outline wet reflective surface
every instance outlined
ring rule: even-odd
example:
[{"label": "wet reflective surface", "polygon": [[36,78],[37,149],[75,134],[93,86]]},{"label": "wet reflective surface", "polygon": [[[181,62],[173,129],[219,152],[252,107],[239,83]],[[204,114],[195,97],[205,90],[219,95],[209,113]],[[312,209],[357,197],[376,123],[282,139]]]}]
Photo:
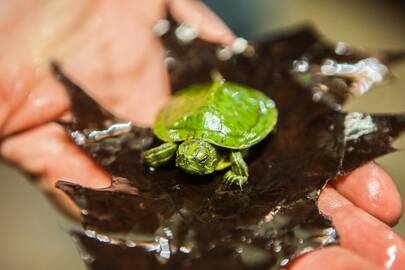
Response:
[{"label": "wet reflective surface", "polygon": [[319,213],[315,203],[320,191],[327,181],[346,173],[379,156],[393,151],[391,143],[405,128],[405,114],[391,115],[379,115],[341,112],[341,106],[353,92],[359,77],[343,74],[322,72],[322,67],[330,62],[356,65],[365,59],[378,59],[377,65],[387,65],[394,58],[389,55],[373,55],[348,48],[337,50],[335,45],[322,40],[311,28],[306,27],[272,35],[246,45],[241,39],[231,49],[204,42],[196,37],[193,30],[183,25],[177,27],[171,19],[157,30],[167,51],[167,60],[172,87],[174,91],[194,83],[209,82],[212,69],[218,70],[227,80],[244,84],[262,90],[276,102],[280,115],[278,128],[265,140],[253,148],[248,160],[250,175],[249,182],[244,189],[223,186],[221,174],[202,177],[190,176],[171,166],[153,171],[145,167],[141,158],[142,150],[158,143],[149,129],[139,128],[115,117],[102,109],[55,67],[57,76],[67,89],[72,101],[73,122],[62,124],[75,142],[111,175],[113,182],[110,188],[99,190],[86,188],[67,182],[59,182],[58,187],[66,192],[82,209],[85,231],[73,234],[81,242],[83,256],[90,269],[257,269],[276,269],[287,264],[294,257],[322,246],[338,244],[338,238],[330,220]]}]

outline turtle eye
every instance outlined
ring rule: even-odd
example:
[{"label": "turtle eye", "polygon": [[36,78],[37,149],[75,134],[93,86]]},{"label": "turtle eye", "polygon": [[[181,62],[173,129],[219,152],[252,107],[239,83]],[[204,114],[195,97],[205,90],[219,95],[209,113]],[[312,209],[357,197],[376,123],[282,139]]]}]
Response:
[{"label": "turtle eye", "polygon": [[196,158],[199,162],[203,162],[207,160],[208,156],[207,151],[203,150],[200,151],[199,150],[196,156]]}]

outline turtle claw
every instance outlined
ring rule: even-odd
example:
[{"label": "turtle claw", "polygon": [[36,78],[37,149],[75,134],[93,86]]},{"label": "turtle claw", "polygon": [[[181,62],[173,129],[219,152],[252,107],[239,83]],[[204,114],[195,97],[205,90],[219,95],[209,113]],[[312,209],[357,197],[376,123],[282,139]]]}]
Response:
[{"label": "turtle claw", "polygon": [[224,176],[224,180],[225,184],[230,185],[234,185],[232,184],[238,185],[242,190],[242,186],[247,182],[248,178],[247,176],[243,176],[235,174],[232,170],[229,170]]},{"label": "turtle claw", "polygon": [[224,176],[224,182],[228,185],[233,184],[238,185],[242,190],[242,186],[247,182],[248,178],[248,167],[244,160],[243,161],[243,156],[241,152],[239,151],[237,152],[231,152],[230,156],[230,160],[232,163],[231,171],[230,169]]}]

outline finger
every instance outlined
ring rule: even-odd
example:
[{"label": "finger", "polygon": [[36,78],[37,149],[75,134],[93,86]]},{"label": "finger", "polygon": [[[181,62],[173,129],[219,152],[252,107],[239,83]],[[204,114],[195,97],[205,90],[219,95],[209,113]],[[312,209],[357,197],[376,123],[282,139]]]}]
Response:
[{"label": "finger", "polygon": [[[158,110],[167,100],[170,94],[167,76],[163,63],[164,56],[159,41],[153,33],[151,23],[138,16],[142,2],[122,1],[119,5],[112,1],[104,1],[94,6],[88,17],[78,25],[77,31],[69,32],[62,41],[57,42],[59,47],[55,47],[53,56],[62,64],[65,71],[80,85],[105,107],[120,117],[133,121],[139,125],[146,126],[152,123]],[[160,9],[158,4],[147,4],[154,10]],[[149,13],[155,13],[152,9]]]},{"label": "finger", "polygon": [[[0,92],[2,109],[0,113],[0,135],[7,135],[45,122],[58,116],[66,109],[67,99],[63,96],[64,92],[60,88],[42,87],[53,83],[45,76],[43,67],[49,64],[49,56],[53,51],[51,44],[55,42],[54,37],[60,35],[69,23],[77,18],[71,11],[76,12],[83,2],[76,5],[70,1],[63,6],[64,16],[60,16],[60,6],[65,4],[61,1],[48,3],[31,2],[27,4],[23,0],[4,3],[9,13],[0,22],[0,29],[4,28],[6,35],[0,35],[0,75]],[[43,95],[45,89],[52,90]],[[27,120],[26,115],[31,115]]]},{"label": "finger", "polygon": [[405,264],[405,241],[389,227],[354,205],[331,187],[327,187],[322,193],[318,201],[318,206],[323,213],[331,217],[334,225],[339,233],[342,247],[346,248],[358,254],[363,257],[368,259],[379,266],[389,269],[402,269]]},{"label": "finger", "polygon": [[402,212],[402,202],[399,192],[390,176],[380,167],[376,163],[371,162],[354,171],[346,176],[341,177],[332,183],[339,193],[343,195],[357,206],[375,217],[388,224],[395,224],[401,216]]},{"label": "finger", "polygon": [[225,45],[231,45],[235,37],[229,29],[218,16],[215,15],[209,8],[199,1],[191,0],[171,0],[171,10],[173,14],[179,21],[183,21],[189,25],[194,27],[198,30],[199,34],[202,38],[213,42],[217,42],[221,43]]},{"label": "finger", "polygon": [[55,198],[59,199],[64,207],[77,216],[78,211],[64,193],[55,188],[55,183],[59,180],[64,180],[79,184],[87,187],[100,188],[109,186],[110,180],[108,176],[88,157],[75,146],[67,136],[61,127],[56,124],[48,124],[48,125],[25,132],[19,135],[12,136],[3,142],[0,146],[0,152],[4,157],[32,174],[41,176],[36,183],[43,191],[50,194]]},{"label": "finger", "polygon": [[[150,7],[149,13],[156,17],[161,5],[157,0],[147,4],[135,1],[122,1],[119,6],[115,2],[107,1],[98,3],[78,1],[75,5],[65,1],[55,4],[37,5],[29,20],[21,19],[15,26],[7,39],[1,39],[0,54],[7,56],[0,59],[0,101],[8,105],[0,108],[0,126],[4,130],[3,135],[19,131],[55,119],[67,109],[68,101],[61,87],[54,80],[48,70],[50,60],[55,59],[61,62],[62,66],[94,97],[110,110],[122,117],[133,121],[141,125],[150,125],[157,111],[169,96],[168,80],[163,64],[163,53],[158,40],[151,31],[152,23],[138,15],[145,6]],[[43,29],[52,29],[46,36]],[[60,14],[60,10],[65,11],[55,19],[55,14]]]},{"label": "finger", "polygon": [[309,253],[293,261],[291,265],[288,268],[288,270],[307,270],[311,269],[324,270],[377,270],[381,268],[373,264],[367,260],[348,250],[341,247],[330,247],[317,250]]},{"label": "finger", "polygon": [[[157,112],[169,97],[168,79],[163,64],[163,52],[157,39],[151,31],[151,20],[138,15],[145,5],[131,1],[124,1],[119,5],[108,1],[97,4],[91,3],[77,5],[65,3],[36,6],[30,20],[19,20],[8,39],[3,40],[1,49],[7,57],[0,59],[0,90],[1,102],[8,105],[0,108],[0,125],[5,135],[44,123],[57,117],[66,111],[68,102],[61,87],[53,80],[48,70],[48,65],[51,58],[59,60],[67,72],[94,97],[107,108],[119,116],[144,126],[151,125]],[[217,41],[229,41],[231,36],[229,31],[216,16],[201,4],[196,2],[174,2],[173,10],[177,12],[179,17],[200,26],[202,35]],[[147,4],[152,18],[157,17],[163,1],[157,0]],[[62,17],[54,18],[59,10],[64,10]],[[42,29],[53,28],[49,34],[44,35]],[[32,51],[36,54],[26,54]]]},{"label": "finger", "polygon": [[[14,98],[10,96],[0,101],[0,107],[5,108],[3,122],[0,118],[0,126],[1,128],[0,137],[7,136],[15,132],[42,124],[43,123],[56,119],[65,112],[68,106],[68,100],[64,91],[61,86],[56,81],[49,77],[38,81],[35,85],[33,84],[27,83],[25,76],[21,76],[19,80],[20,84],[24,84],[25,90],[20,91],[17,95],[20,95],[19,101],[13,101]],[[9,87],[7,91],[13,92],[13,87]]]},{"label": "finger", "polygon": [[[164,54],[159,42],[151,30],[149,25],[140,23],[132,13],[121,6],[111,3],[100,6],[97,15],[104,18],[104,25],[103,32],[99,33],[96,41],[88,39],[94,35],[92,27],[83,26],[79,34],[67,40],[64,44],[65,48],[62,57],[65,69],[70,74],[103,105],[121,118],[129,119],[142,126],[150,126],[153,122],[157,113],[163,104],[167,102],[170,94],[167,75],[163,63]],[[233,37],[227,27],[210,11],[201,3],[194,1],[176,1],[171,2],[173,9],[177,14],[179,20],[185,20],[191,24],[197,23],[203,37],[213,39],[217,42],[228,41]],[[80,54],[76,53],[80,46]],[[131,34],[136,31],[136,35]]]}]

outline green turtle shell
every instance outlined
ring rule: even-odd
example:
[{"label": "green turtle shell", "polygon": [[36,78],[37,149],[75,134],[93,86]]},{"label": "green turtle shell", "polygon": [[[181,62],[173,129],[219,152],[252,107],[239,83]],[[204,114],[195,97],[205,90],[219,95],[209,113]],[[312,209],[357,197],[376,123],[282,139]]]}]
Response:
[{"label": "green turtle shell", "polygon": [[266,137],[273,129],[277,121],[277,112],[274,102],[264,94],[254,89],[233,83],[227,82],[215,82],[211,84],[197,84],[179,91],[174,96],[162,109],[157,116],[153,130],[155,134],[160,140],[168,142],[177,142],[195,138],[203,139],[215,145],[226,148],[233,149],[242,149],[247,148],[257,143]]}]

